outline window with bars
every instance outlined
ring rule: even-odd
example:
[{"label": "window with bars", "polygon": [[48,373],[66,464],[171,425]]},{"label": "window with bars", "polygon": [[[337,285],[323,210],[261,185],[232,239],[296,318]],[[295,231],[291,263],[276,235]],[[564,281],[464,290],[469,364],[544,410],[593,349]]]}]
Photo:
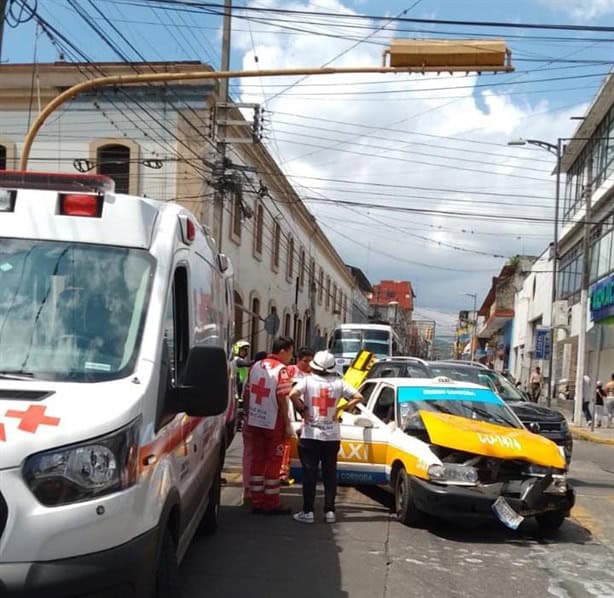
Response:
[{"label": "window with bars", "polygon": [[291,280],[293,276],[294,272],[293,262],[294,260],[294,240],[292,236],[288,234],[287,255],[287,266],[286,270],[287,278]]},{"label": "window with bars", "polygon": [[129,147],[119,144],[107,144],[98,148],[96,160],[98,174],[107,176],[114,180],[116,193],[123,193],[128,194],[130,190],[130,174],[131,152]]},{"label": "window with bars", "polygon": [[273,227],[273,233],[272,256],[272,265],[275,272],[279,267],[280,256],[281,234],[281,226],[275,219]]},{"label": "window with bars", "polygon": [[323,301],[324,289],[324,272],[322,267],[319,268],[318,285],[318,303],[321,305]]},{"label": "window with bars", "polygon": [[232,235],[236,240],[240,241],[241,237],[242,225],[242,201],[241,192],[235,191],[232,202]]},{"label": "window with bars", "polygon": [[257,257],[262,256],[263,240],[264,218],[264,208],[262,203],[258,203],[256,210],[256,217],[254,233],[254,251]]},{"label": "window with bars", "polygon": [[305,276],[305,250],[301,247],[299,254],[299,264],[298,268],[299,268],[298,274],[299,280],[299,284],[301,288],[304,286]]}]

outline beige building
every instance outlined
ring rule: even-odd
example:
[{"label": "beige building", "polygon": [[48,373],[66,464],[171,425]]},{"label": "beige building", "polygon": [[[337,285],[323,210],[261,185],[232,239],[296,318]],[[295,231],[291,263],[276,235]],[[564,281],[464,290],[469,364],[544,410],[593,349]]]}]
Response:
[{"label": "beige building", "polygon": [[[239,141],[227,143],[225,176],[214,169],[219,128],[216,124],[216,83],[191,81],[184,84],[137,85],[121,88],[105,88],[78,96],[50,117],[33,144],[29,165],[30,170],[106,174],[115,179],[117,192],[138,194],[162,200],[175,200],[189,207],[213,233],[222,252],[230,257],[235,271],[236,337],[250,339],[254,351],[266,349],[271,337],[267,331],[295,336],[297,344],[320,344],[336,324],[351,320],[351,294],[355,283],[346,266],[264,146],[251,141],[252,129],[239,121],[247,121],[236,108],[226,112],[225,118],[237,123],[226,128],[225,135]],[[211,69],[207,65],[186,62],[134,64],[102,63],[91,65],[69,63],[0,65],[0,169],[17,168],[24,135],[41,106],[73,83],[105,74],[196,70]]]}]

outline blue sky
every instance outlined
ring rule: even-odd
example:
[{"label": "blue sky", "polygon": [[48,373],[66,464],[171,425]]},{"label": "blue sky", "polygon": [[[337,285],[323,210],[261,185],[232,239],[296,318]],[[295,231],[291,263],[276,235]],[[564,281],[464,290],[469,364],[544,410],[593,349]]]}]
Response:
[{"label": "blue sky", "polygon": [[[512,49],[515,74],[478,77],[410,76],[376,80],[373,75],[354,78],[241,80],[232,84],[233,97],[262,103],[268,112],[265,142],[347,262],[362,268],[373,281],[386,278],[411,280],[417,293],[417,308],[451,311],[468,308],[461,293],[471,290],[483,298],[493,277],[509,257],[517,253],[540,255],[551,239],[553,201],[552,156],[535,148],[511,148],[506,142],[519,136],[550,140],[571,135],[578,123],[570,118],[582,115],[611,67],[614,39],[612,33],[405,23],[250,12],[233,20],[231,67],[248,69],[331,64],[376,64],[387,41],[393,37],[471,37],[484,34],[501,36]],[[94,61],[118,61],[121,57],[102,42],[76,12],[78,8],[104,30],[123,55],[133,60],[199,60],[220,65],[220,15],[157,8],[136,0],[37,0],[40,15]],[[410,8],[405,16],[427,19],[614,26],[614,0],[360,0],[249,0],[248,5],[363,15],[395,16]],[[14,62],[55,61],[59,52],[31,22],[5,28],[2,61]],[[392,213],[366,206],[370,202],[391,206],[432,207],[438,214]],[[510,219],[520,211],[545,218],[538,226]],[[329,204],[325,198],[365,203],[364,209]],[[494,216],[488,222],[477,217],[485,213]]]}]

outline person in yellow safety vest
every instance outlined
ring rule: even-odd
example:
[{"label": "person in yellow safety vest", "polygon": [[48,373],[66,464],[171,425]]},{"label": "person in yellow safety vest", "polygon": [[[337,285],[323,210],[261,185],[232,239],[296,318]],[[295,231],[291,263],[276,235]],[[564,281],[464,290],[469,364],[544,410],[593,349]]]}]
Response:
[{"label": "person in yellow safety vest", "polygon": [[236,372],[236,383],[237,397],[241,397],[244,384],[248,376],[249,368],[253,363],[248,358],[248,354],[250,346],[250,342],[243,340],[239,340],[233,344],[233,353]]}]

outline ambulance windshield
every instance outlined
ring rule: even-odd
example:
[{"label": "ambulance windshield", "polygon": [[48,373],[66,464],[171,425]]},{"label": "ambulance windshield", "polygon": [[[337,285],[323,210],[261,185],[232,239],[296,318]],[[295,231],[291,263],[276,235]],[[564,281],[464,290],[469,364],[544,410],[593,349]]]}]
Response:
[{"label": "ambulance windshield", "polygon": [[111,379],[127,375],[134,365],[149,297],[151,274],[154,264],[153,258],[143,250],[60,242],[0,239],[0,376],[24,376],[40,379],[81,382]]}]

